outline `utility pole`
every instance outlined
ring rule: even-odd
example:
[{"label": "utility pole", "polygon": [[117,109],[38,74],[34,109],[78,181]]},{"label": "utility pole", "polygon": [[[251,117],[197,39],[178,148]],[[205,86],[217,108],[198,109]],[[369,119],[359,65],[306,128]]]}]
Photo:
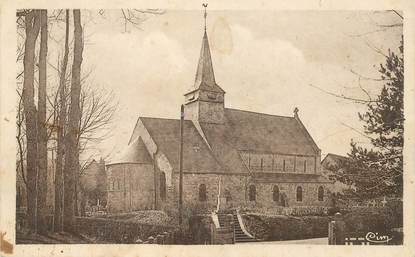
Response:
[{"label": "utility pole", "polygon": [[182,222],[183,202],[183,138],[184,118],[184,105],[181,105],[180,128],[180,145],[179,164],[179,222],[180,230],[182,227]]}]

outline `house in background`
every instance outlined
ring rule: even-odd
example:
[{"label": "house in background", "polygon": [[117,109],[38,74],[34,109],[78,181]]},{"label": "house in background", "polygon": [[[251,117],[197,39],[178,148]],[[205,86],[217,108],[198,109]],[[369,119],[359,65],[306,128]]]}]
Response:
[{"label": "house in background", "polygon": [[347,164],[350,160],[348,157],[343,156],[331,153],[328,153],[324,158],[321,163],[322,168],[322,172],[324,176],[333,181],[337,180],[336,179],[336,176],[342,176],[347,174],[346,168]]},{"label": "house in background", "polygon": [[[207,34],[205,30],[201,49],[194,86],[185,95],[184,109],[183,190],[185,208],[208,212],[220,208],[248,207],[254,209],[287,206],[327,206],[329,202],[329,193],[332,182],[321,175],[321,151],[301,121],[296,107],[293,116],[282,116],[225,108],[225,91],[216,83]],[[122,154],[107,164],[108,188],[108,212],[126,212],[135,210],[150,209],[177,210],[179,191],[179,167],[180,119],[166,119],[154,117],[139,117],[128,144]]]},{"label": "house in background", "polygon": [[86,206],[106,206],[107,202],[107,181],[105,167],[105,161],[101,158],[98,162],[94,159],[88,163],[82,171],[79,179],[80,181],[80,192],[83,197],[81,201]]}]

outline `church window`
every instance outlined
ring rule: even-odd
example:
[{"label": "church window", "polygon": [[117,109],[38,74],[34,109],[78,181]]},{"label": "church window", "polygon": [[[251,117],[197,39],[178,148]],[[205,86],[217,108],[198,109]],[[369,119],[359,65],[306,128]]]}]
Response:
[{"label": "church window", "polygon": [[256,189],[255,185],[250,185],[249,190],[249,201],[256,201]]},{"label": "church window", "polygon": [[115,180],[113,180],[112,183],[112,190],[115,190]]},{"label": "church window", "polygon": [[286,170],[286,162],[287,161],[283,160],[283,172],[287,171]]},{"label": "church window", "polygon": [[321,185],[318,189],[318,199],[319,201],[323,201],[324,199],[324,189]]},{"label": "church window", "polygon": [[301,186],[298,186],[297,189],[296,196],[297,202],[302,202],[303,195],[303,191]]},{"label": "church window", "polygon": [[165,174],[166,173],[162,172],[160,174],[160,198],[163,200],[167,199],[166,198],[166,179]]},{"label": "church window", "polygon": [[264,163],[262,162],[264,162],[262,157],[260,160],[260,169],[263,170]]},{"label": "church window", "polygon": [[273,201],[275,202],[279,202],[279,190],[278,186],[274,185],[273,188]]},{"label": "church window", "polygon": [[207,199],[206,185],[204,184],[200,184],[199,189],[199,201],[206,201]]},{"label": "church window", "polygon": [[307,162],[308,161],[304,160],[304,173],[306,173],[307,167]]}]

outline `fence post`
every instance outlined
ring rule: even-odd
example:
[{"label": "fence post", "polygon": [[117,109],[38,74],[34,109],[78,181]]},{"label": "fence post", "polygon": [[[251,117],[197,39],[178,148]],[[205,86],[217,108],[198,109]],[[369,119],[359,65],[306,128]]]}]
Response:
[{"label": "fence post", "polygon": [[156,244],[164,244],[163,239],[164,236],[160,234],[159,233],[156,237]]},{"label": "fence post", "polygon": [[168,232],[163,232],[164,238],[164,244],[171,244],[170,236]]},{"label": "fence post", "polygon": [[228,214],[227,217],[227,221],[231,229],[232,233],[232,244],[236,243],[235,242],[235,238],[234,223],[233,216],[232,214]]},{"label": "fence post", "polygon": [[340,212],[336,213],[334,217],[334,221],[329,222],[329,229],[328,233],[329,239],[329,244],[340,245],[344,245],[345,243],[345,223],[343,219],[343,217]]},{"label": "fence post", "polygon": [[334,231],[335,221],[330,221],[328,225],[328,244],[331,245],[335,245],[335,238]]}]

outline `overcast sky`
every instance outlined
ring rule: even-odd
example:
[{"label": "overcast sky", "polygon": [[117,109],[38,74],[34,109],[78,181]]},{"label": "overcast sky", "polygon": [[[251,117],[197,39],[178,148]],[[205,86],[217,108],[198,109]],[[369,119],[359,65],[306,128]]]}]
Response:
[{"label": "overcast sky", "polygon": [[[378,65],[384,61],[384,57],[372,48],[376,48],[386,53],[388,48],[396,50],[401,37],[402,27],[397,27],[376,32],[382,25],[400,22],[399,17],[392,12],[308,11],[208,11],[207,28],[211,49],[216,81],[226,91],[225,100],[226,107],[292,117],[295,106],[299,108],[299,116],[324,154],[330,153],[345,154],[350,150],[350,140],[365,143],[365,139],[350,127],[363,130],[356,113],[364,111],[365,106],[337,98],[324,93],[311,85],[339,94],[360,98],[366,97],[359,87],[358,78],[351,70],[367,77],[379,78]],[[178,118],[184,92],[193,85],[203,32],[203,11],[166,11],[164,15],[148,16],[138,29],[128,25],[125,33],[119,10],[105,11],[103,18],[91,11],[84,11],[86,41],[83,68],[92,70],[90,81],[101,88],[114,92],[114,98],[120,102],[111,138],[101,143],[99,147],[103,155],[110,153],[114,155],[126,145],[139,116]],[[361,80],[361,85],[372,94],[376,94],[383,84],[368,80]]]}]

